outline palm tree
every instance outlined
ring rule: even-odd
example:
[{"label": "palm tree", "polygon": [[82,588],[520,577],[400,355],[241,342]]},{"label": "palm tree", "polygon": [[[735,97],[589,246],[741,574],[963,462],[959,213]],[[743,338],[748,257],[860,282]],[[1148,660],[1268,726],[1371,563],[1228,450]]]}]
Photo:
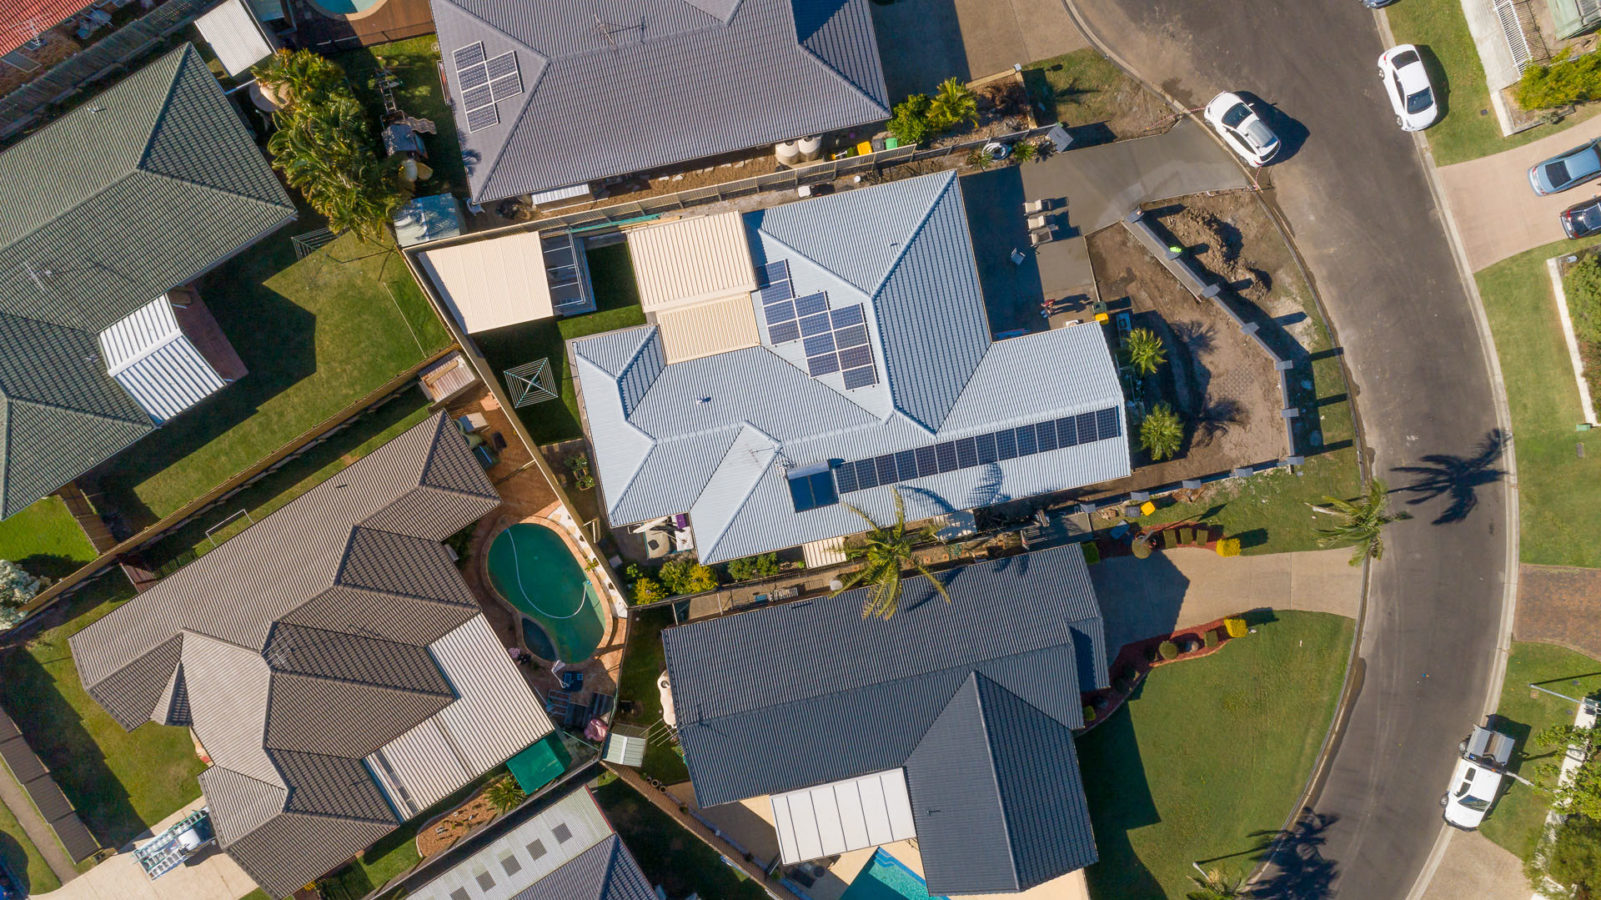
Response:
[{"label": "palm tree", "polygon": [[1187,900],[1235,900],[1244,896],[1242,892],[1243,880],[1226,872],[1220,868],[1214,868],[1196,876],[1190,876],[1190,880],[1195,884],[1198,890],[1186,893]]},{"label": "palm tree", "polygon": [[951,77],[942,82],[930,105],[930,118],[939,130],[949,129],[962,121],[977,121],[977,98],[969,88],[955,77]]},{"label": "palm tree", "polygon": [[1382,530],[1388,523],[1411,518],[1406,512],[1391,513],[1388,508],[1387,488],[1382,480],[1375,479],[1371,482],[1366,498],[1355,502],[1326,496],[1324,500],[1325,505],[1309,504],[1314,511],[1334,518],[1333,524],[1317,531],[1319,544],[1326,547],[1349,546],[1355,548],[1349,564],[1355,567],[1370,558],[1376,560],[1382,558],[1383,550]]},{"label": "palm tree", "polygon": [[1167,403],[1157,403],[1141,422],[1139,430],[1140,445],[1151,457],[1153,461],[1160,461],[1174,456],[1182,446],[1184,434],[1184,423],[1177,413]]},{"label": "palm tree", "polygon": [[1165,346],[1160,337],[1148,328],[1138,328],[1130,331],[1125,340],[1124,352],[1129,362],[1140,375],[1153,375],[1166,360]]},{"label": "palm tree", "polygon": [[504,776],[489,785],[485,792],[485,797],[499,812],[504,813],[516,807],[525,799],[526,793],[516,780],[510,776]]},{"label": "palm tree", "polygon": [[252,73],[265,94],[280,108],[299,102],[316,102],[317,98],[335,87],[343,76],[342,70],[329,59],[308,50],[278,50],[265,62],[253,68]]},{"label": "palm tree", "polygon": [[863,511],[849,504],[842,504],[869,523],[870,530],[861,538],[845,545],[842,549],[847,559],[865,564],[843,580],[842,587],[831,596],[863,584],[868,586],[867,598],[863,607],[863,619],[873,616],[888,620],[897,611],[901,593],[903,571],[909,569],[926,578],[948,604],[951,600],[944,586],[915,556],[914,549],[918,544],[937,539],[937,530],[931,527],[908,529],[905,518],[904,501],[897,488],[895,495],[896,520],[893,524],[881,526]]}]

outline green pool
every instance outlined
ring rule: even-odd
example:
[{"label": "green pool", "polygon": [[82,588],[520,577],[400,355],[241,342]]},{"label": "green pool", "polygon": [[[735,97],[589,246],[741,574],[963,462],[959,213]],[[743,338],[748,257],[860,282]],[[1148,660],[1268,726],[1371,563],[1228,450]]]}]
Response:
[{"label": "green pool", "polygon": [[591,658],[604,636],[607,616],[586,575],[560,535],[545,526],[521,522],[505,529],[492,541],[487,558],[487,570],[494,589],[524,616],[523,631],[530,651],[545,658],[576,664]]}]

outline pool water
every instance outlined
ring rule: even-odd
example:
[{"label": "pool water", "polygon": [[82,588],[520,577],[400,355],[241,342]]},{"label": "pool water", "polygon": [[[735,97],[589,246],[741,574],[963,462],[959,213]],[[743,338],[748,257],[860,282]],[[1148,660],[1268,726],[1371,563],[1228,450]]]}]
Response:
[{"label": "pool water", "polygon": [[946,898],[929,894],[923,879],[894,857],[880,848],[852,882],[842,896],[840,900],[948,900]]},{"label": "pool water", "polygon": [[366,11],[382,0],[314,0],[314,4],[321,9],[335,15],[347,15]]},{"label": "pool water", "polygon": [[525,616],[522,627],[530,651],[545,658],[576,664],[591,658],[604,636],[607,617],[586,575],[560,535],[549,528],[534,523],[519,523],[506,528],[492,541],[487,557],[487,570],[493,587],[504,599]]}]

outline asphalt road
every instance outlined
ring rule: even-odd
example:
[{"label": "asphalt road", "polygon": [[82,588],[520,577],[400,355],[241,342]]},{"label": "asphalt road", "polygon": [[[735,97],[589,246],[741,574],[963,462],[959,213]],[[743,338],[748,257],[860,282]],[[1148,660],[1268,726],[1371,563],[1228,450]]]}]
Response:
[{"label": "asphalt road", "polygon": [[1391,527],[1385,558],[1374,566],[1368,618],[1360,640],[1363,684],[1309,820],[1303,859],[1276,873],[1270,896],[1381,900],[1407,896],[1441,829],[1440,806],[1457,744],[1482,712],[1496,644],[1507,567],[1506,486],[1495,474],[1501,462],[1485,443],[1498,437],[1490,375],[1470,305],[1413,142],[1396,127],[1375,72],[1381,42],[1372,14],[1354,0],[1070,0],[1105,44],[1152,83],[1193,108],[1221,89],[1249,92],[1270,104],[1288,155],[1270,169],[1275,195],[1324,299],[1351,369],[1374,471],[1394,488],[1428,487],[1402,495],[1415,518]]}]

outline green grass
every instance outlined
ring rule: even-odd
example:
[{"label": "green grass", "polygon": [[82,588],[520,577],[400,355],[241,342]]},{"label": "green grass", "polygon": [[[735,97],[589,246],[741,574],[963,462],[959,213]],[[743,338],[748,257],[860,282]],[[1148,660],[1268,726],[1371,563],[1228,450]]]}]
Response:
[{"label": "green grass", "polygon": [[1172,121],[1172,113],[1161,99],[1151,94],[1096,50],[1088,48],[1028,64],[1023,70],[1024,84],[1033,100],[1050,106],[1054,120],[1070,127],[1102,122],[1116,138],[1131,137],[1163,126]]},{"label": "green grass", "polygon": [[1385,9],[1396,43],[1413,43],[1426,48],[1433,59],[1426,58],[1432,79],[1442,96],[1444,117],[1425,132],[1437,165],[1447,165],[1481,157],[1513,148],[1564,129],[1595,114],[1591,109],[1565,119],[1556,126],[1542,126],[1503,138],[1490,98],[1482,66],[1459,0],[1408,0]]},{"label": "green grass", "polygon": [[0,522],[0,558],[15,562],[32,575],[59,578],[72,572],[94,559],[96,555],[86,535],[58,496],[48,496],[37,501],[25,509]]},{"label": "green grass", "polygon": [[629,785],[618,779],[595,788],[594,793],[599,804],[651,883],[661,885],[670,897],[683,897],[695,892],[708,900],[767,900],[767,892],[738,870],[723,862],[719,854],[643,798]]},{"label": "green grass", "polygon": [[[0,803],[0,853],[8,868],[22,880],[29,894],[36,894],[54,890],[60,886],[60,881],[21,826],[9,808]],[[4,773],[0,777],[11,777],[9,773]]]},{"label": "green grass", "polygon": [[70,598],[66,604],[66,623],[42,632],[19,647],[8,648],[0,654],[0,701],[25,735],[102,846],[119,846],[200,795],[196,778],[204,767],[195,754],[187,728],[145,723],[131,732],[125,731],[82,689],[66,639],[114,610],[135,594],[121,573],[111,572]]},{"label": "green grass", "polygon": [[392,92],[400,109],[411,116],[433,120],[437,134],[421,136],[428,151],[427,164],[435,170],[434,178],[420,185],[418,193],[424,195],[449,191],[464,196],[468,193],[468,183],[452,112],[445,102],[436,64],[440,58],[437,39],[433,34],[341,53],[331,57],[342,67],[375,121],[382,122],[383,106],[375,75],[382,59],[402,84]]},{"label": "green grass", "polygon": [[1242,875],[1294,808],[1332,717],[1354,628],[1351,619],[1322,613],[1275,611],[1276,620],[1259,623],[1258,630],[1209,657],[1155,669],[1122,710],[1078,740],[1078,753],[1101,861],[1086,871],[1093,898],[1120,898],[1183,897],[1193,861],[1223,858],[1217,863]]},{"label": "green grass", "polygon": [[561,393],[561,403],[547,402],[516,410],[536,443],[545,444],[582,437],[578,406],[564,341],[646,323],[641,309],[630,254],[625,242],[589,250],[587,256],[597,308],[594,313],[560,319],[546,319],[475,334],[473,338],[495,373],[543,358],[548,359]]},{"label": "green grass", "polygon": [[392,246],[374,247],[348,234],[297,262],[289,235],[319,224],[303,213],[302,222],[276,234],[206,276],[199,285],[201,295],[248,368],[249,374],[148,436],[114,461],[102,485],[114,508],[136,526],[145,526],[176,510],[283,446],[449,343],[449,337]]},{"label": "green grass", "polygon": [[[634,702],[634,711],[626,716],[618,716],[620,721],[647,727],[659,721],[663,717],[657,680],[665,668],[664,653],[660,635],[663,629],[672,625],[671,609],[665,608],[631,612],[627,644],[619,677],[619,698]],[[662,741],[655,741],[648,745],[642,773],[666,784],[675,784],[689,780],[688,772],[679,749]]]},{"label": "green grass", "polygon": [[[1555,645],[1535,642],[1513,642],[1496,716],[1502,720],[1497,729],[1515,738],[1518,744],[1509,768],[1536,783],[1549,786],[1555,781],[1540,775],[1541,765],[1560,761],[1556,748],[1530,745],[1529,737],[1552,725],[1572,723],[1576,710],[1573,703],[1528,688],[1533,683],[1576,699],[1601,690],[1601,661]],[[1508,785],[1479,830],[1488,838],[1522,858],[1528,857],[1541,831],[1548,808],[1549,796],[1508,778]]]},{"label": "green grass", "polygon": [[[1520,556],[1524,563],[1601,567],[1601,496],[1596,490],[1598,473],[1590,470],[1601,451],[1601,431],[1575,433],[1575,424],[1583,420],[1578,394],[1544,260],[1595,242],[1557,242],[1513,257],[1478,272],[1475,277],[1487,313],[1506,386],[1519,472]],[[1582,444],[1587,458],[1580,458],[1576,448]]]},{"label": "green grass", "polygon": [[[164,576],[212,550],[281,507],[373,451],[430,415],[429,402],[419,390],[407,390],[293,461],[228,500],[226,504],[209,511],[142,550],[146,564]],[[248,511],[249,519],[242,516],[215,530],[209,538],[205,532],[242,511]]]}]

